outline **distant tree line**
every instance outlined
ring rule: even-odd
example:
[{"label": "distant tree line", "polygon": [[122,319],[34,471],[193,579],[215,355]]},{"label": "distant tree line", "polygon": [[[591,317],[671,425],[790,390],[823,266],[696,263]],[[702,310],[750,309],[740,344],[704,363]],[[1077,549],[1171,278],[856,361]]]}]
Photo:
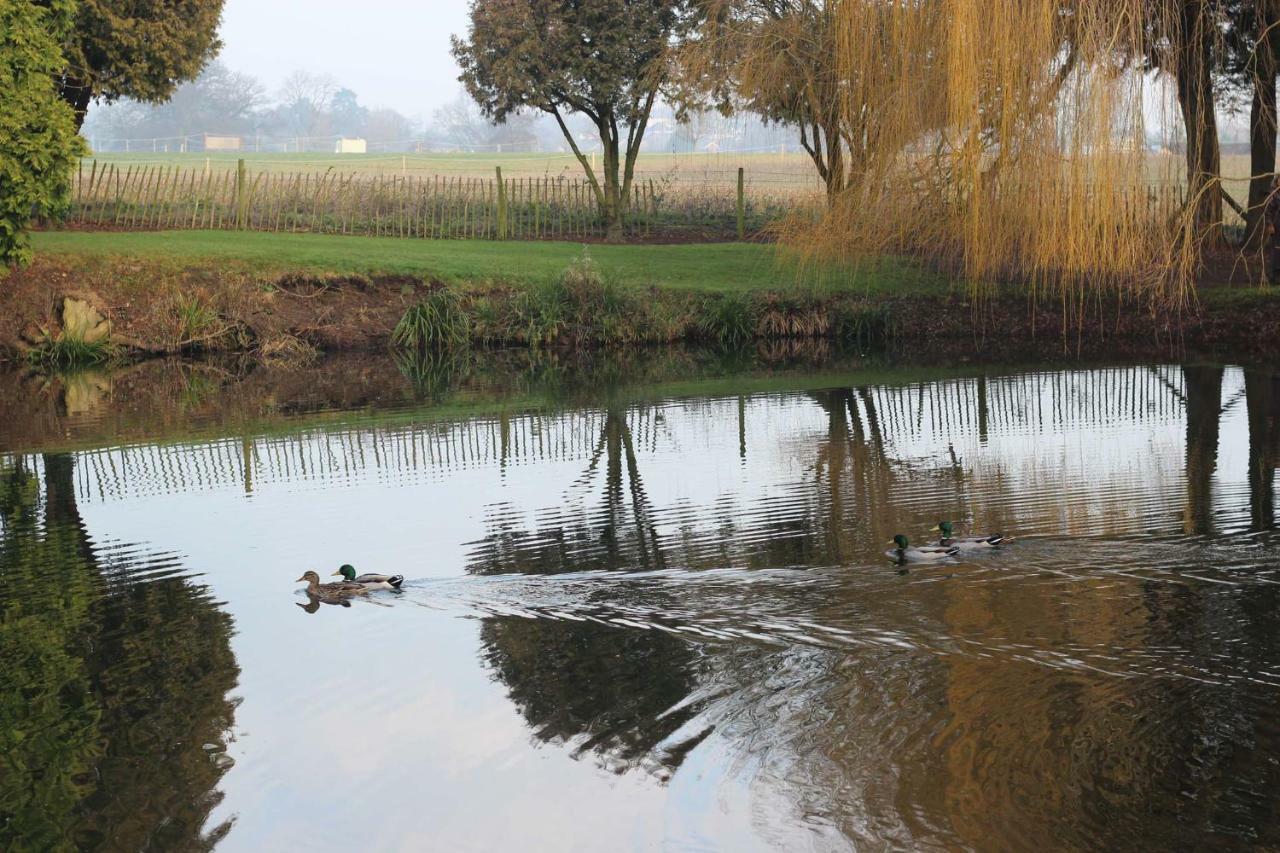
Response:
[{"label": "distant tree line", "polygon": [[[219,60],[213,60],[194,81],[179,85],[165,103],[149,103],[127,98],[91,109],[81,132],[97,151],[122,151],[128,139],[134,150],[195,150],[204,134],[240,136],[247,151],[332,150],[334,137],[363,138],[378,151],[449,150],[489,152],[553,152],[569,150],[559,128],[550,116],[528,109],[508,115],[500,124],[489,118],[465,92],[432,112],[429,118],[410,118],[393,109],[367,107],[356,92],[327,75],[295,70],[272,93],[254,76],[232,70]],[[715,112],[696,113],[679,122],[672,107],[659,103],[653,111],[657,127],[648,137],[648,150],[678,153],[734,148],[784,148],[789,136],[766,127],[754,116],[725,117]],[[573,115],[567,122],[576,139],[588,152],[600,149],[589,120]]]}]

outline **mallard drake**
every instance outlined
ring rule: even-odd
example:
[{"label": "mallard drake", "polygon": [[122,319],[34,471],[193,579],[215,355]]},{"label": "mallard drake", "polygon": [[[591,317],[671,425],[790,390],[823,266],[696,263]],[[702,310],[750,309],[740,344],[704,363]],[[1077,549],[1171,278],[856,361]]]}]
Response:
[{"label": "mallard drake", "polygon": [[923,546],[915,548],[911,547],[906,536],[902,534],[896,534],[892,543],[895,547],[885,552],[886,556],[897,563],[920,562],[934,562],[952,557],[959,553],[960,548],[952,546]]},{"label": "mallard drake", "polygon": [[321,584],[318,574],[314,571],[307,571],[295,582],[304,582],[308,584],[306,592],[310,596],[320,599],[333,599],[366,594],[371,590],[367,587],[358,583],[338,582]]},{"label": "mallard drake", "polygon": [[370,589],[400,589],[404,579],[402,575],[361,574],[357,576],[355,568],[349,564],[344,564],[332,575],[344,577],[346,583],[353,583],[362,585]]},{"label": "mallard drake", "polygon": [[1011,540],[1000,534],[981,536],[955,537],[953,533],[953,524],[949,521],[940,521],[937,528],[941,535],[939,546],[946,547],[956,547],[962,550],[976,550],[996,547]]}]

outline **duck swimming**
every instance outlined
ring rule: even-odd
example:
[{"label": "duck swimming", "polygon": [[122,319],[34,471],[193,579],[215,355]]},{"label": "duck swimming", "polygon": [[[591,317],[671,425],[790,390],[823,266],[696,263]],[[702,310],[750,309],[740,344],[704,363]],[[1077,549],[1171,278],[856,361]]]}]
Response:
[{"label": "duck swimming", "polygon": [[1012,540],[1000,534],[984,536],[954,537],[953,532],[953,524],[949,521],[940,521],[937,528],[941,534],[939,545],[943,547],[956,547],[962,550],[977,550],[995,547]]},{"label": "duck swimming", "polygon": [[401,575],[362,574],[357,576],[355,568],[349,564],[344,564],[333,574],[344,578],[346,583],[353,583],[361,585],[369,589],[400,589],[405,577]]},{"label": "duck swimming", "polygon": [[886,556],[898,563],[907,563],[934,562],[947,559],[959,553],[960,548],[953,546],[923,546],[914,548],[910,546],[909,541],[905,535],[897,533],[892,540],[895,547],[885,552]]},{"label": "duck swimming", "polygon": [[308,584],[306,591],[308,596],[322,600],[332,600],[357,595],[363,595],[369,592],[370,588],[357,583],[339,582],[321,584],[318,574],[313,571],[307,571],[295,582],[304,582]]}]

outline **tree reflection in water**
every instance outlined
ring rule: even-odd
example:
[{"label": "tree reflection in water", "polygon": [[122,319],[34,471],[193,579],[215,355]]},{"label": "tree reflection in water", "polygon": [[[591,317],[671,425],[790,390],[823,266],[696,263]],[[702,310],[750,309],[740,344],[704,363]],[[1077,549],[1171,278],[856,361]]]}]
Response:
[{"label": "tree reflection in water", "polygon": [[229,644],[233,624],[205,588],[173,573],[142,576],[144,556],[122,554],[131,549],[98,549],[89,536],[76,504],[73,456],[49,455],[42,458],[43,485],[33,460],[17,457],[0,464],[0,671],[0,849],[210,849],[229,829],[228,823],[206,830],[205,825],[219,797],[215,787],[224,771],[216,758],[232,725],[235,702],[228,697],[240,674]]},{"label": "tree reflection in water", "polygon": [[1251,516],[1254,530],[1270,529],[1275,526],[1275,508],[1274,481],[1277,468],[1280,464],[1280,374],[1263,369],[1245,369],[1245,380],[1249,426],[1249,475]]},{"label": "tree reflection in water", "polygon": [[[1155,848],[1175,846],[1187,837],[1269,847],[1280,843],[1280,813],[1272,793],[1280,783],[1280,735],[1269,678],[1280,655],[1280,589],[1260,584],[1241,589],[1196,583],[1196,573],[1230,573],[1208,555],[1218,546],[1215,515],[1233,511],[1213,495],[1224,402],[1222,368],[1186,366],[1164,405],[1186,417],[1181,459],[1186,488],[1160,512],[1189,536],[1116,546],[1069,536],[1053,526],[1073,505],[1051,494],[1058,458],[1033,459],[1026,489],[995,462],[943,453],[930,462],[927,508],[903,508],[899,489],[919,482],[918,460],[896,454],[904,422],[863,387],[808,393],[825,415],[824,429],[793,445],[809,477],[787,517],[730,518],[704,540],[675,534],[674,509],[650,502],[627,423],[637,410],[609,411],[583,482],[598,482],[595,507],[569,501],[529,531],[498,513],[487,537],[473,545],[469,572],[534,574],[671,567],[681,572],[730,565],[834,567],[852,561],[856,571],[821,573],[808,585],[753,584],[728,592],[684,581],[648,585],[605,582],[578,603],[573,615],[621,613],[634,623],[669,614],[696,627],[698,616],[737,616],[843,629],[851,639],[893,628],[902,645],[833,647],[819,638],[788,633],[786,647],[672,634],[635,624],[498,616],[483,619],[484,657],[538,738],[596,758],[614,771],[646,767],[667,779],[696,744],[732,745],[737,763],[760,768],[752,784],[785,788],[763,802],[786,802],[797,820],[832,831],[832,844],[1028,849],[1051,839],[1078,849],[1122,848],[1143,837]],[[1026,549],[1050,571],[1019,565],[1016,553],[988,575],[978,566],[952,584],[942,574],[913,586],[884,584],[860,562],[889,525],[926,526],[946,501],[999,521],[1003,511],[1059,543]],[[1252,370],[1239,396],[1248,409],[1250,527],[1257,532],[1274,525],[1273,483],[1280,456],[1280,388],[1273,373]],[[1006,387],[984,379],[975,383],[976,408],[970,426],[979,448],[1002,441],[1010,416]],[[1124,525],[1132,498],[1119,493],[1089,496],[1100,528]],[[1104,412],[1055,411],[1037,428],[1056,431],[1091,416],[1098,425],[1120,415]],[[738,421],[739,458],[752,458]],[[1113,564],[1147,574],[1112,575]],[[1139,396],[1120,386],[1125,407]]]},{"label": "tree reflection in water", "polygon": [[510,698],[539,740],[569,745],[574,756],[594,755],[604,767],[619,773],[640,767],[660,778],[668,778],[698,738],[672,744],[665,742],[694,715],[694,707],[673,708],[688,697],[695,683],[696,651],[688,642],[657,631],[624,630],[590,622],[563,622],[496,616],[483,620],[480,634],[486,663],[507,689]]},{"label": "tree reflection in water", "polygon": [[[594,755],[616,773],[642,766],[659,777],[668,777],[686,753],[684,748],[656,749],[692,715],[692,709],[666,713],[692,689],[695,653],[688,643],[656,631],[624,631],[591,622],[529,620],[515,617],[484,618],[481,633],[485,659],[539,739],[571,744],[575,756]],[[497,530],[481,543],[467,570],[473,574],[539,574],[664,567],[667,559],[649,514],[649,502],[637,462],[633,436],[623,409],[606,410],[596,445],[578,486],[588,488],[603,468],[602,506],[561,527],[533,536],[507,528]]]}]

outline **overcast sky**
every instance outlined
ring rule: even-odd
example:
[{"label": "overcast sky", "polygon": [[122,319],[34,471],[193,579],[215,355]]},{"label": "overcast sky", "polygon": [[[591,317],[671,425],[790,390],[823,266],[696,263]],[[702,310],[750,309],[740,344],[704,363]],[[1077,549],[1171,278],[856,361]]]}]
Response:
[{"label": "overcast sky", "polygon": [[281,80],[294,69],[329,73],[341,84],[354,90],[364,105],[391,107],[410,117],[428,117],[435,108],[453,99],[459,91],[458,70],[449,53],[449,35],[466,33],[468,0],[226,0],[221,35],[224,44],[221,59],[233,70],[249,73],[260,79],[272,94]]}]

